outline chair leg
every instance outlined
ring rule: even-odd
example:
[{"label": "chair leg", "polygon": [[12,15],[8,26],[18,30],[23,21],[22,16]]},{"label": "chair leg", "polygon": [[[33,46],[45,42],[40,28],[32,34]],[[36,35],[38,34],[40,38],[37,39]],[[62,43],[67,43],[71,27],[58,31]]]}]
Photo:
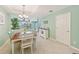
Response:
[{"label": "chair leg", "polygon": [[33,53],[33,49],[31,45],[31,55]]},{"label": "chair leg", "polygon": [[24,49],[22,47],[22,54],[24,54]]},{"label": "chair leg", "polygon": [[12,48],[11,46],[12,50],[12,54],[14,54],[14,44],[12,42]]}]

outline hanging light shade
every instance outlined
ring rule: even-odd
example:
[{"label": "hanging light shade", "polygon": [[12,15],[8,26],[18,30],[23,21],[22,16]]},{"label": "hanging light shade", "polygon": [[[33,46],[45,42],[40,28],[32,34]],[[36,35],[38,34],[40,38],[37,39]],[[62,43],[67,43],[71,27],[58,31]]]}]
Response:
[{"label": "hanging light shade", "polygon": [[21,20],[25,20],[29,17],[26,15],[25,14],[25,5],[22,5],[22,14],[19,15],[19,18],[21,18]]},{"label": "hanging light shade", "polygon": [[23,16],[21,15],[19,15],[19,18],[23,18]]}]

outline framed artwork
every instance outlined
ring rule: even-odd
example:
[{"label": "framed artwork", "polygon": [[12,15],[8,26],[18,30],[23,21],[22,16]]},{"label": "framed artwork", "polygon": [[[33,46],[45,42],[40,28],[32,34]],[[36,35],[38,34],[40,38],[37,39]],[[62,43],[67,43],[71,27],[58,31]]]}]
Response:
[{"label": "framed artwork", "polygon": [[5,24],[5,13],[4,15],[1,11],[0,13],[0,24]]}]

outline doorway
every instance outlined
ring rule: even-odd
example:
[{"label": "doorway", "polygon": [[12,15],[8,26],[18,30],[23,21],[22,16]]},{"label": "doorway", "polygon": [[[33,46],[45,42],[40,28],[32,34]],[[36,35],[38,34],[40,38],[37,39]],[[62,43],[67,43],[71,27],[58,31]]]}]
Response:
[{"label": "doorway", "polygon": [[67,13],[61,14],[57,16],[56,17],[56,40],[63,43],[67,45],[70,45],[70,25],[71,13],[69,12]]}]

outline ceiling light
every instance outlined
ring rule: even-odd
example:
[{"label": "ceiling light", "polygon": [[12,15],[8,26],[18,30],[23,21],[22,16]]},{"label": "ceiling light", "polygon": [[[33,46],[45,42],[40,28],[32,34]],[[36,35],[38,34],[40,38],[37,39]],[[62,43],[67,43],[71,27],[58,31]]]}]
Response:
[{"label": "ceiling light", "polygon": [[29,16],[25,15],[25,5],[22,5],[22,14],[19,15],[19,19],[20,17],[22,21],[22,19],[25,20],[29,18],[27,17]]}]

